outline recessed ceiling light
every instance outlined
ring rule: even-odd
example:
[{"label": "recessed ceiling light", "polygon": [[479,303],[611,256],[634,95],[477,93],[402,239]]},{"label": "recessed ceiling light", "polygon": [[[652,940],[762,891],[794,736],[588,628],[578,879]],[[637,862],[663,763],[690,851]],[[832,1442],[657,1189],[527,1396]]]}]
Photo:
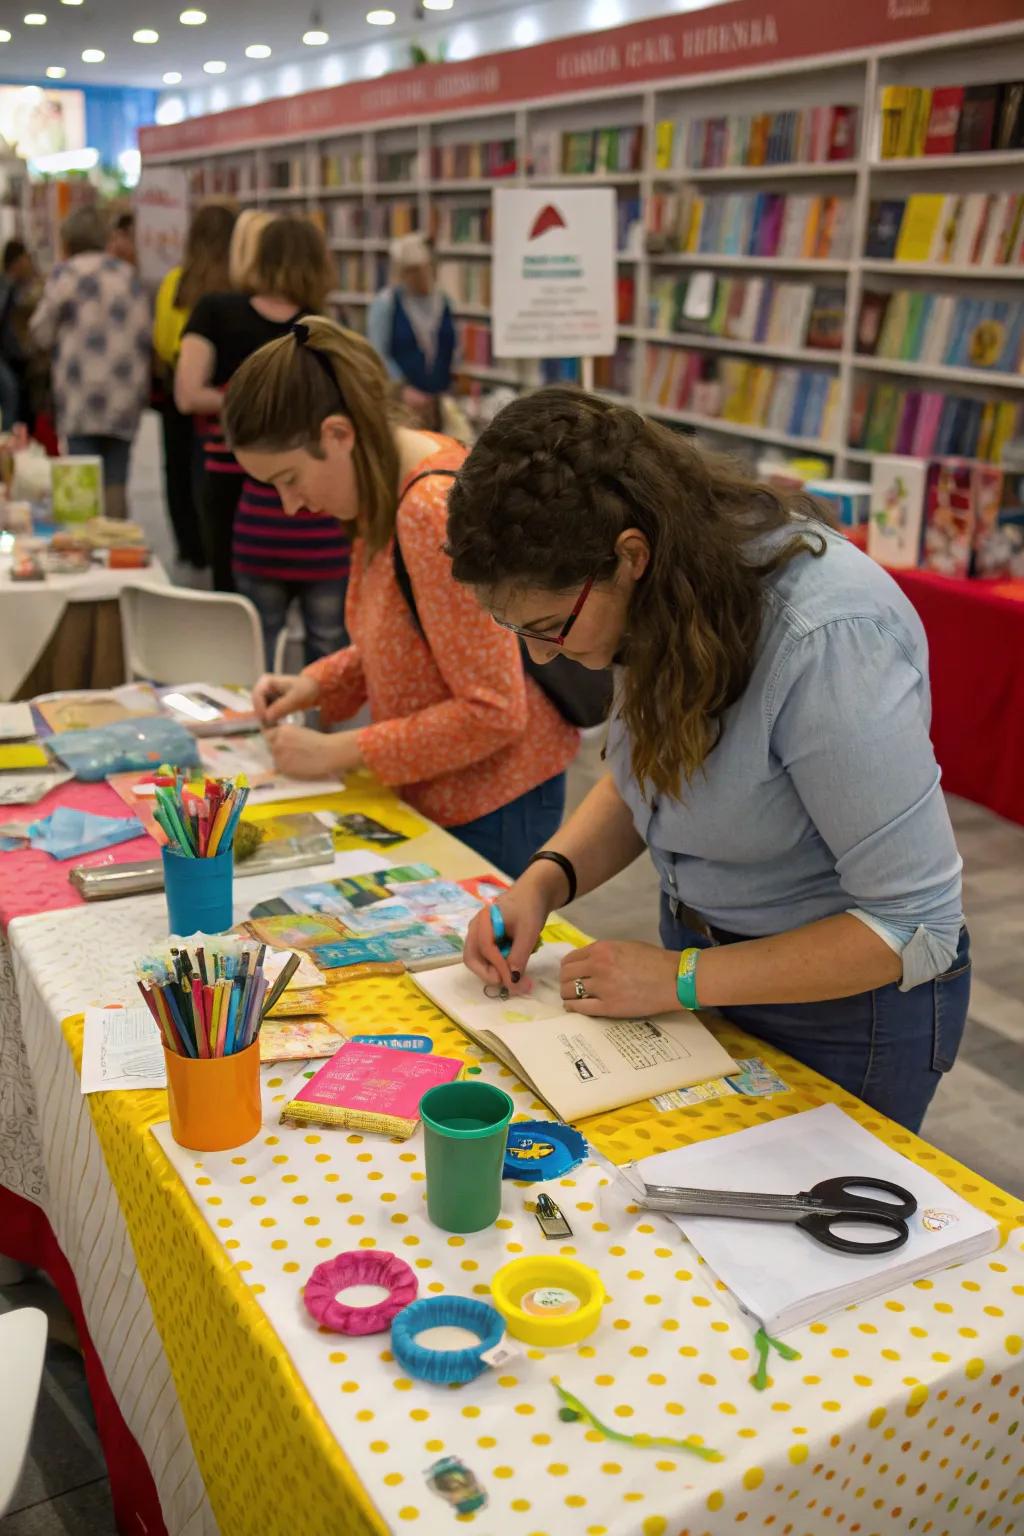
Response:
[{"label": "recessed ceiling light", "polygon": [[5,29],[0,29],[0,43],[6,43],[11,41],[11,33]]},{"label": "recessed ceiling light", "polygon": [[45,14],[36,12],[29,12],[24,17],[24,23],[28,26],[41,26],[46,24],[47,19]]},{"label": "recessed ceiling light", "polygon": [[181,12],[179,19],[180,23],[187,26],[199,26],[204,24],[207,20],[206,12],[192,7]]},{"label": "recessed ceiling light", "polygon": [[48,66],[45,71],[47,77],[53,79],[60,79],[65,77],[67,72],[65,67],[61,66]]},{"label": "recessed ceiling light", "polygon": [[321,28],[311,28],[304,33],[302,39],[303,43],[309,46],[321,46],[325,44],[329,41],[329,34]]},{"label": "recessed ceiling light", "polygon": [[172,85],[180,84],[182,79],[181,73],[177,71],[168,71],[163,76],[163,84]]},{"label": "recessed ceiling light", "polygon": [[61,0],[61,3],[68,6],[77,6],[82,4],[84,0]]},{"label": "recessed ceiling light", "polygon": [[88,63],[100,63],[104,61],[106,56],[104,50],[93,48],[83,50],[81,57],[83,62]]},{"label": "recessed ceiling light", "polygon": [[446,11],[452,9],[454,4],[454,0],[422,0],[423,9],[431,11]]},{"label": "recessed ceiling light", "polygon": [[227,69],[227,63],[222,60],[210,60],[204,63],[203,68],[204,72],[214,75],[223,74]]},{"label": "recessed ceiling light", "polygon": [[147,45],[156,44],[159,40],[159,35],[157,31],[149,28],[144,28],[134,31],[132,40],[136,43]]},{"label": "recessed ceiling light", "polygon": [[264,59],[270,57],[272,53],[272,49],[267,44],[252,44],[246,47],[245,52],[246,57],[253,59]]},{"label": "recessed ceiling light", "polygon": [[395,23],[396,19],[396,13],[389,9],[374,9],[366,13],[366,20],[369,24],[377,26],[389,26]]}]

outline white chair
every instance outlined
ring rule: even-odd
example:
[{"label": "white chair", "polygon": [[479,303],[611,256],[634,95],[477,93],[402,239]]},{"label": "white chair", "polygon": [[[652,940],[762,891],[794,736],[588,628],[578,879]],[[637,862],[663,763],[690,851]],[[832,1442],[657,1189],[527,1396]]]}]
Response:
[{"label": "white chair", "polygon": [[26,1307],[0,1315],[0,1518],[9,1507],[19,1480],[30,1440],[41,1381],[47,1338],[47,1317],[39,1308]]},{"label": "white chair", "polygon": [[240,595],[198,592],[185,588],[141,585],[124,586],[119,598],[126,673],[130,679],[143,678],[163,685],[199,680],[214,684],[251,687],[265,670],[262,633],[255,604]]}]

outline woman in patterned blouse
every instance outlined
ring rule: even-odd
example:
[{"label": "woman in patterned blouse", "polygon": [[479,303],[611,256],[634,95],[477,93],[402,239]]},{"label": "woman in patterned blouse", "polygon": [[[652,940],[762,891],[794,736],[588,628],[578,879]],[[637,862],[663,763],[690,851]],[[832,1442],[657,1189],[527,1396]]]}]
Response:
[{"label": "woman in patterned blouse", "polygon": [[[564,798],[564,772],[577,747],[578,735],[524,671],[518,644],[453,580],[444,546],[448,489],[466,451],[453,440],[405,427],[396,416],[387,371],[367,341],[327,320],[309,317],[288,335],[261,348],[238,369],[228,389],[222,418],[228,442],[249,476],[275,486],[286,512],[326,512],[355,528],[345,621],[353,643],[294,677],[266,675],[253,694],[279,769],[300,777],[336,777],[365,765],[418,809],[513,876],[558,825]],[[373,723],[360,729],[328,734],[283,722],[294,712],[318,706],[322,726],[349,719],[366,703]]]}]

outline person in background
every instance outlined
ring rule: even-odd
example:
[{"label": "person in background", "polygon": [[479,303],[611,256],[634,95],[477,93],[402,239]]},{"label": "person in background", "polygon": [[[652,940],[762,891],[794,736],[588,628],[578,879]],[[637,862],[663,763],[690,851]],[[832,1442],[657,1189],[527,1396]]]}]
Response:
[{"label": "person in background", "polygon": [[[367,340],[327,320],[310,317],[244,362],[228,388],[223,415],[227,438],[249,475],[275,485],[290,516],[305,508],[331,515],[355,530],[346,618],[353,644],[293,677],[270,674],[259,681],[253,696],[278,769],[304,778],[336,778],[363,765],[500,869],[515,875],[557,825],[564,802],[566,767],[576,752],[578,735],[524,671],[517,640],[494,624],[469,591],[456,586],[443,548],[448,490],[467,452],[456,442],[400,424],[387,371]],[[324,727],[350,718],[368,701],[372,724],[333,734],[282,723],[289,714],[318,706]]]},{"label": "person in background", "polygon": [[[297,596],[302,610],[308,660],[327,654],[345,643],[344,612],[349,560],[349,539],[336,523],[320,517],[285,518],[277,492],[247,479],[220,434],[213,453],[208,441],[203,510],[218,590],[224,580],[254,602],[260,615],[268,661],[271,665],[277,638],[285,623],[289,602]],[[200,301],[185,330],[176,382],[177,397],[197,401],[199,409],[208,411],[240,364],[267,341],[281,335],[300,314],[320,310],[335,279],[323,237],[308,219],[288,216],[266,222],[241,277],[250,292],[210,296]]]},{"label": "person in background", "polygon": [[446,296],[436,285],[431,253],[425,239],[416,233],[395,239],[390,249],[393,283],[378,293],[368,308],[367,336],[383,359],[392,378],[401,383],[403,401],[424,427],[436,428],[440,422],[440,397],[450,389],[456,340],[451,306]]},{"label": "person in background", "polygon": [[26,246],[20,240],[12,239],[4,246],[0,276],[0,427],[7,431],[17,421],[26,419],[24,376],[27,360],[25,349],[16,324],[21,297],[34,277],[34,265]]},{"label": "person in background", "polygon": [[107,516],[124,518],[131,447],[150,388],[151,328],[149,305],[135,269],[105,252],[106,224],[98,209],[90,206],[75,211],[60,228],[64,260],[52,269],[30,322],[31,337],[37,346],[53,349],[53,383],[57,428],[70,454],[102,458]]},{"label": "person in background", "polygon": [[[203,470],[199,482],[198,503],[203,544],[215,591],[234,591],[231,562],[234,519],[243,483],[243,474],[225,443],[219,420],[224,388],[234,369],[254,349],[279,333],[274,317],[294,313],[295,305],[257,304],[253,270],[259,238],[273,218],[269,213],[251,209],[239,213],[232,232],[228,260],[230,291],[204,294],[190,317],[182,336],[174,383],[174,401],[179,412],[194,416],[194,430],[201,445]],[[230,333],[239,320],[246,331],[236,344]]]},{"label": "person in background", "polygon": [[107,253],[115,258],[133,266],[137,266],[137,252],[135,238],[135,214],[130,211],[125,211],[116,216],[113,222],[107,242]]},{"label": "person in background", "polygon": [[961,866],[929,735],[930,703],[926,638],[919,617],[890,576],[825,523],[812,497],[778,491],[629,408],[564,388],[548,388],[506,406],[475,444],[449,500],[448,543],[454,577],[542,662],[561,652],[592,669],[618,662],[617,693],[607,741],[607,772],[516,884],[497,899],[512,946],[506,959],[495,947],[490,921],[475,919],[466,937],[465,962],[484,981],[518,991],[548,912],[601,886],[649,849],[661,882],[662,946],[608,940],[574,950],[561,961],[561,995],[568,1012],[629,1019],[704,1006],[826,1076],[880,1112],[914,1131],[962,1042],[970,991],[970,944],[963,920]]},{"label": "person in background", "polygon": [[171,269],[163,279],[156,295],[153,342],[161,400],[165,494],[179,562],[199,571],[208,565],[193,491],[195,446],[193,417],[179,411],[173,397],[173,379],[181,344],[182,332],[195,305],[204,295],[229,289],[229,249],[236,218],[235,210],[227,204],[210,203],[198,209],[190,224],[182,264]]},{"label": "person in background", "polygon": [[[294,517],[285,514],[277,489],[246,476],[234,523],[232,569],[236,590],[251,599],[259,611],[268,667],[273,668],[277,637],[285,626],[290,602],[298,600],[305,634],[305,660],[308,665],[346,645],[345,606],[351,547],[349,535],[335,519],[301,508]],[[335,279],[323,234],[307,218],[299,216],[277,218],[261,233],[253,276],[262,293],[276,294],[295,304],[296,314],[321,312]]]}]

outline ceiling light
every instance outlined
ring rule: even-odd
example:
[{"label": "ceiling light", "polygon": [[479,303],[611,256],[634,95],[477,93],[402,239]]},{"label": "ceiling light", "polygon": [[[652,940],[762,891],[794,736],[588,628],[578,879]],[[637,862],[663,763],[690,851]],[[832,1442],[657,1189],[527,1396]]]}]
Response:
[{"label": "ceiling light", "polygon": [[0,29],[0,43],[11,42],[11,33],[5,29]]},{"label": "ceiling light", "polygon": [[222,60],[210,60],[204,63],[203,68],[204,72],[213,75],[223,74],[227,69],[227,63]]},{"label": "ceiling light", "polygon": [[61,66],[48,66],[45,71],[46,77],[52,79],[61,79],[65,77],[67,72],[65,67]]},{"label": "ceiling light", "polygon": [[194,8],[190,8],[181,12],[179,18],[180,24],[188,26],[199,26],[204,24],[207,20],[207,16],[204,11]]},{"label": "ceiling light", "polygon": [[446,11],[452,9],[454,4],[454,0],[422,0],[423,9],[430,11]]},{"label": "ceiling light", "polygon": [[324,30],[321,15],[317,8],[311,12],[309,29],[303,34],[302,41],[308,46],[323,46],[329,41],[329,34]]},{"label": "ceiling light", "polygon": [[395,23],[396,19],[396,13],[389,9],[374,9],[366,13],[366,20],[369,24],[377,26],[389,26]]},{"label": "ceiling light", "polygon": [[157,31],[148,28],[144,28],[134,31],[132,40],[136,43],[147,45],[156,44],[159,40],[159,35]]},{"label": "ceiling light", "polygon": [[245,52],[246,57],[253,59],[264,59],[271,56],[272,50],[267,44],[252,44],[246,47]]},{"label": "ceiling light", "polygon": [[180,84],[182,79],[182,74],[178,71],[168,71],[163,76],[163,84],[172,85]]},{"label": "ceiling light", "polygon": [[83,62],[88,63],[100,63],[104,61],[106,56],[104,50],[93,48],[84,49],[81,56]]},{"label": "ceiling light", "polygon": [[46,24],[47,19],[44,13],[31,12],[24,15],[24,24],[28,26],[41,26]]},{"label": "ceiling light", "polygon": [[70,6],[77,6],[82,4],[84,0],[61,0],[62,4]]}]

